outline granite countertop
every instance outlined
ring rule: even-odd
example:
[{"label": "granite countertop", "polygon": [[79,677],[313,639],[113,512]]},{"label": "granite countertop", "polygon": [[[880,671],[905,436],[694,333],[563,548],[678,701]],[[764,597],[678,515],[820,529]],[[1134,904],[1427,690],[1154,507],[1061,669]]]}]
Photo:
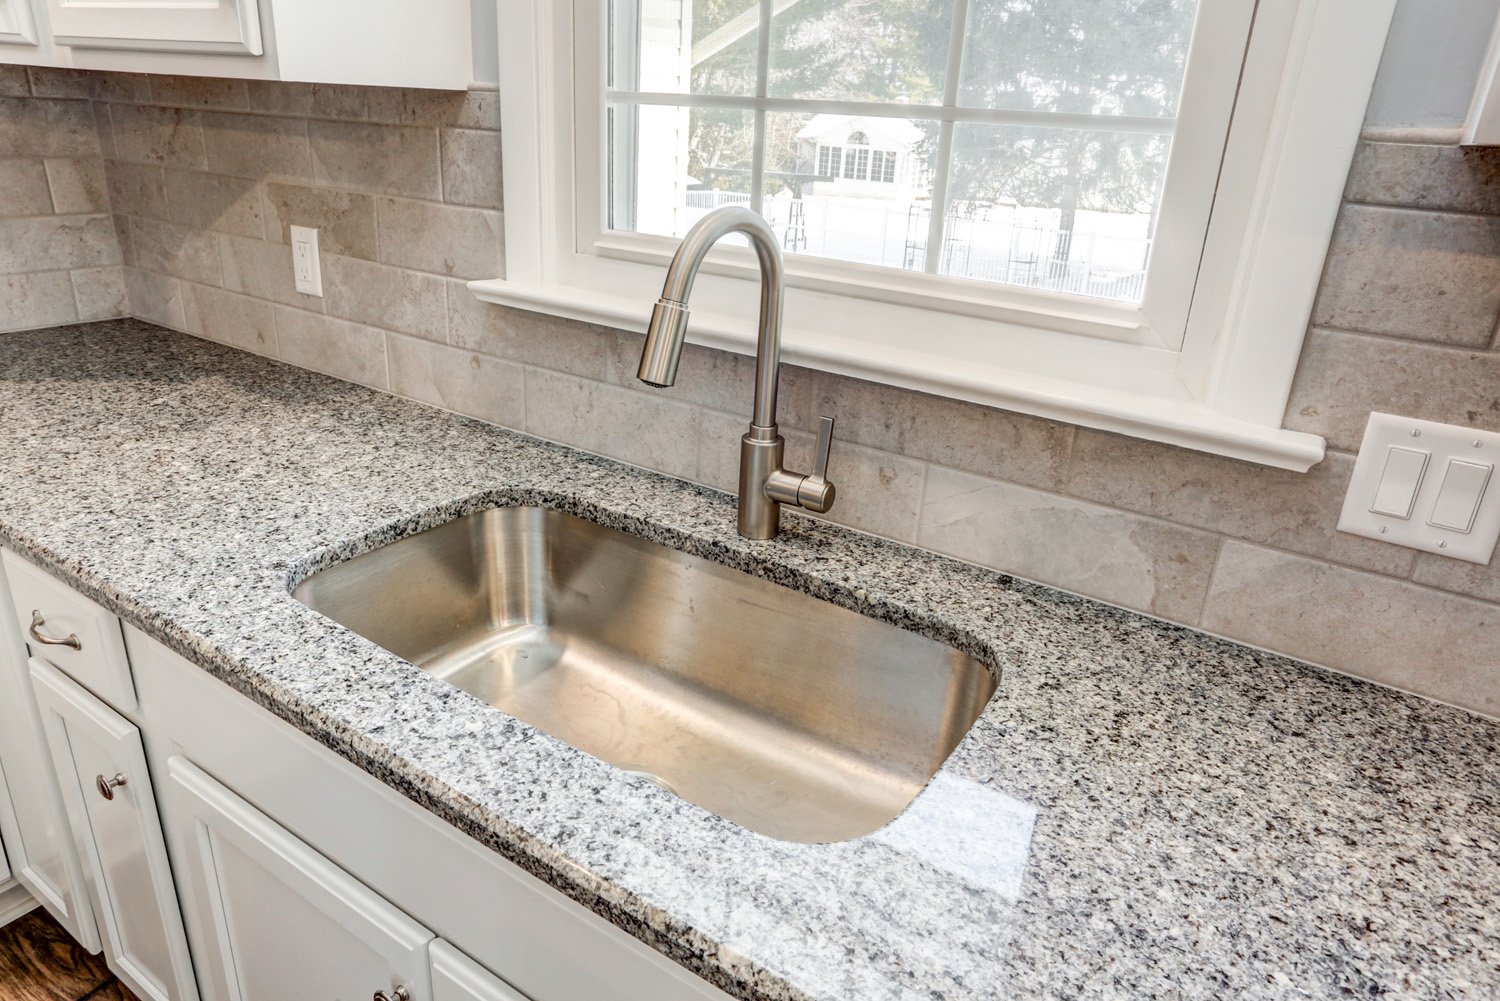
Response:
[{"label": "granite countertop", "polygon": [[[0,539],[372,774],[733,995],[746,999],[1213,998],[1328,997],[1495,998],[1500,992],[1500,726],[1455,710],[792,514],[780,540],[752,544],[735,535],[733,498],[130,320],[0,336]],[[297,603],[288,584],[327,562],[481,507],[541,503],[655,539],[946,640],[1005,670],[999,693],[923,795],[893,824],[856,842],[792,845],[759,836],[629,776],[451,688]]]}]

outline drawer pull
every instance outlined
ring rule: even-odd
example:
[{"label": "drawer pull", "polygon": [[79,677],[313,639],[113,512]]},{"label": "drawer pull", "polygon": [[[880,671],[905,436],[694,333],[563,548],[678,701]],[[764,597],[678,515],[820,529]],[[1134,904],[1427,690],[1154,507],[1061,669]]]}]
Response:
[{"label": "drawer pull", "polygon": [[101,796],[106,800],[113,800],[115,796],[114,789],[127,786],[127,777],[122,773],[118,773],[111,779],[107,779],[101,774],[96,777],[96,787]]},{"label": "drawer pull", "polygon": [[411,1001],[411,995],[408,989],[403,986],[399,986],[394,989],[394,992],[389,994],[382,990],[377,990],[373,996],[373,1001]]},{"label": "drawer pull", "polygon": [[50,646],[65,646],[77,651],[82,651],[82,644],[76,634],[71,634],[65,638],[60,639],[48,636],[40,632],[40,627],[44,625],[46,621],[39,610],[33,610],[33,615],[28,631],[32,639],[40,644]]}]

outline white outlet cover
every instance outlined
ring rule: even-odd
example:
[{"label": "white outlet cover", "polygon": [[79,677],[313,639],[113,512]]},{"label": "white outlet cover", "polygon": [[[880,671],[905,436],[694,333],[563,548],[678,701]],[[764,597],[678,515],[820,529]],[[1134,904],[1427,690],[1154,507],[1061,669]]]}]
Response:
[{"label": "white outlet cover", "polygon": [[298,292],[319,297],[323,297],[318,233],[318,229],[293,225],[289,227],[292,250],[294,274],[294,286]]},{"label": "white outlet cover", "polygon": [[[1469,532],[1460,532],[1430,524],[1450,461],[1500,466],[1500,434],[1381,413],[1371,414],[1338,524],[1338,530],[1477,564],[1489,564],[1500,536],[1500,475],[1491,475]],[[1423,451],[1430,454],[1407,519],[1372,511],[1392,448]]]}]

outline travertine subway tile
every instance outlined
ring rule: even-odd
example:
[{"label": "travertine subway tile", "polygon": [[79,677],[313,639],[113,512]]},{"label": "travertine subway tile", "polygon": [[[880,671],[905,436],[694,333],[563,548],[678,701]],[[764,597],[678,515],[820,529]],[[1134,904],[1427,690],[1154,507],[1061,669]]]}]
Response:
[{"label": "travertine subway tile", "polygon": [[52,214],[52,200],[44,161],[39,158],[0,158],[0,217],[44,216]]},{"label": "travertine subway tile", "polygon": [[[1436,592],[1406,582],[1346,569],[1237,542],[1228,542],[1221,555],[1204,615],[1203,628],[1400,688],[1437,697],[1493,716],[1500,712],[1500,607]],[[1421,623],[1440,624],[1440,628],[1418,628]]]},{"label": "travertine subway tile", "polygon": [[698,407],[652,399],[634,391],[536,368],[526,369],[526,431],[540,437],[565,442],[585,450],[688,479],[697,479],[696,429],[701,415]]},{"label": "travertine subway tile", "polygon": [[206,169],[203,134],[196,111],[138,105],[116,104],[111,106],[110,114],[117,157],[123,160],[196,169]]},{"label": "travertine subway tile", "polygon": [[79,216],[33,217],[14,219],[0,219],[0,273],[18,273],[100,266],[120,263],[120,248],[114,234],[113,219],[107,215]]},{"label": "travertine subway tile", "polygon": [[387,348],[390,365],[391,391],[397,394],[506,427],[519,429],[525,422],[525,370],[523,366],[476,353],[388,334]]},{"label": "travertine subway tile", "polygon": [[1414,208],[1500,214],[1500,153],[1493,148],[1399,143],[1364,142],[1359,145],[1352,167],[1346,197],[1352,201]]},{"label": "travertine subway tile", "polygon": [[129,315],[129,306],[125,283],[124,268],[120,266],[110,266],[105,268],[77,269],[70,272],[79,320],[86,322],[120,317]]},{"label": "travertine subway tile", "polygon": [[259,238],[265,231],[260,193],[259,182],[251,179],[183,170],[167,170],[164,174],[165,197],[171,222],[194,229],[215,231]]},{"label": "travertine subway tile", "polygon": [[438,133],[435,128],[418,128],[329,121],[314,121],[308,124],[314,164],[314,177],[319,184],[358,189],[382,194],[439,200],[442,194]]},{"label": "travertine subway tile", "polygon": [[1500,219],[1346,204],[1335,232],[1322,289],[1314,312],[1315,324],[1467,346],[1488,345],[1500,313]]},{"label": "travertine subway tile", "polygon": [[227,114],[203,111],[200,115],[208,169],[217,172],[261,179],[310,179],[313,175],[312,154],[308,138],[308,125],[304,120],[257,115]]},{"label": "travertine subway tile", "polygon": [[387,389],[389,385],[383,332],[374,328],[286,307],[278,307],[276,313],[277,340],[280,358],[290,363],[374,388]]},{"label": "travertine subway tile", "polygon": [[443,200],[450,203],[497,209],[502,206],[503,190],[500,163],[500,134],[493,131],[442,129],[440,140],[442,167]]},{"label": "travertine subway tile", "polygon": [[503,263],[501,217],[497,212],[392,198],[381,198],[376,202],[380,238],[380,260],[384,263],[468,279],[495,277]]},{"label": "travertine subway tile", "polygon": [[1308,338],[1291,396],[1286,420],[1288,427],[1326,436],[1331,447],[1357,452],[1370,412],[1375,411],[1500,431],[1500,354],[1488,351],[1471,351],[1316,329]]},{"label": "travertine subway tile", "polygon": [[77,319],[69,273],[65,271],[51,271],[37,273],[0,275],[0,331],[13,331],[73,322]]},{"label": "travertine subway tile", "polygon": [[46,170],[52,195],[54,211],[60,214],[84,214],[108,212],[110,207],[103,161],[97,157],[84,158],[49,158],[46,162]]},{"label": "travertine subway tile", "polygon": [[447,285],[449,340],[456,346],[494,356],[598,381],[618,381],[615,371],[617,333],[609,328],[573,322],[559,317],[496,305],[478,300],[468,289],[465,282],[450,280]]},{"label": "travertine subway tile", "polygon": [[322,261],[327,313],[437,342],[447,341],[446,284],[444,279],[431,275],[399,269],[358,259],[324,254]]},{"label": "travertine subway tile", "polygon": [[268,182],[265,186],[265,198],[267,209],[266,238],[290,243],[289,226],[296,225],[319,229],[320,252],[374,260],[377,256],[376,212],[374,198],[366,194],[312,186]]},{"label": "travertine subway tile", "polygon": [[1028,488],[934,466],[929,468],[919,539],[922,546],[1006,572],[1188,624],[1197,622],[1220,540],[1215,535]]},{"label": "travertine subway tile", "polygon": [[275,306],[264,301],[205,285],[183,283],[185,323],[190,332],[259,354],[274,357],[278,354],[275,329]]}]

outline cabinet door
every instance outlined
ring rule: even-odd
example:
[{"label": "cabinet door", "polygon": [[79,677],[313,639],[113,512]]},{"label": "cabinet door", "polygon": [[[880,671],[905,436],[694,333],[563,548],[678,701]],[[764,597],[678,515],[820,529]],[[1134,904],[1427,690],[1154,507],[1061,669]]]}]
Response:
[{"label": "cabinet door", "polygon": [[434,935],[182,757],[176,755],[167,761],[175,807],[190,817],[195,844],[187,852],[195,869],[189,916],[196,929],[195,940],[214,950],[217,975],[205,974],[203,989],[212,1001],[286,1001],[291,998],[324,1001],[365,1001],[381,990],[395,997],[403,987],[412,1001],[431,1001],[428,947]]},{"label": "cabinet door", "polygon": [[45,662],[33,658],[30,665],[36,696],[78,849],[89,862],[93,906],[103,938],[108,966],[143,1001],[197,1001],[197,994],[177,897],[140,736],[137,728]]},{"label": "cabinet door", "polygon": [[97,0],[46,0],[46,9],[56,44],[99,48],[260,55],[263,49],[257,0],[197,0],[188,4],[180,0],[134,0],[128,3],[101,3]]},{"label": "cabinet door", "polygon": [[[57,778],[42,735],[41,722],[26,666],[25,652],[12,615],[0,613],[0,759],[4,766],[14,812],[14,829],[4,831],[9,862],[15,876],[72,937],[90,952],[100,952],[101,945],[85,884],[82,868],[71,838]],[[4,574],[0,574],[0,606],[8,610],[12,601]]]},{"label": "cabinet door", "polygon": [[530,1001],[525,996],[472,960],[446,941],[436,940],[430,947],[433,984],[433,1001]]},{"label": "cabinet door", "polygon": [[[39,37],[33,12],[29,0],[0,0],[0,45],[12,45],[35,48],[39,45]],[[0,61],[5,61],[6,51],[0,48]]]}]

